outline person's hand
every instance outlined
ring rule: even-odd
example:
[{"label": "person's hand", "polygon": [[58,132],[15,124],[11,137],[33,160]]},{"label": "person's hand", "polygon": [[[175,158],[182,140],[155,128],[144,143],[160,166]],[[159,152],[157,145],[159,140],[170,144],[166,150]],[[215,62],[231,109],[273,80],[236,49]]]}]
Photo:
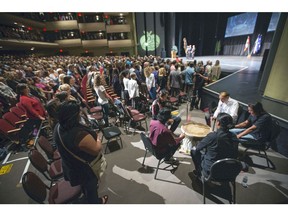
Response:
[{"label": "person's hand", "polygon": [[183,134],[182,132],[179,137],[180,138],[184,138],[185,136],[184,132]]},{"label": "person's hand", "polygon": [[169,119],[167,122],[168,126],[169,125],[173,124],[174,120],[173,119]]},{"label": "person's hand", "polygon": [[239,139],[242,137],[239,133],[237,136],[238,140]]},{"label": "person's hand", "polygon": [[45,118],[41,116],[39,116],[39,119],[43,121],[45,120]]}]

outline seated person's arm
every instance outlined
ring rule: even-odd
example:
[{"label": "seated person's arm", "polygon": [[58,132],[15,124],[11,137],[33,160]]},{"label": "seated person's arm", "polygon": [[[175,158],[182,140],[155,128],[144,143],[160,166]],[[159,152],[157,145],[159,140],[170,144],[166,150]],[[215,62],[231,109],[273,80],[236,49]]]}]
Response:
[{"label": "seated person's arm", "polygon": [[236,125],[235,124],[235,128],[244,128],[248,126],[249,125],[249,121],[247,120],[243,122]]},{"label": "seated person's arm", "polygon": [[242,132],[238,134],[237,133],[237,137],[238,139],[245,135],[246,135],[250,133],[256,129],[257,127],[254,125],[252,125],[252,126],[248,128]]},{"label": "seated person's arm", "polygon": [[216,138],[216,133],[214,132],[212,132],[210,133],[198,143],[196,147],[196,151],[200,151],[213,143],[217,137]]}]

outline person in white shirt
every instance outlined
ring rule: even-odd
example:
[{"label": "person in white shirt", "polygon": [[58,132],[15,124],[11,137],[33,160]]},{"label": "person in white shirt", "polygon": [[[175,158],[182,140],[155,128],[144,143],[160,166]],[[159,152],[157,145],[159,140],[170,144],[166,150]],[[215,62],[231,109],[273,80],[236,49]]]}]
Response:
[{"label": "person in white shirt", "polygon": [[136,109],[138,108],[137,103],[139,96],[139,87],[137,83],[136,78],[137,78],[136,73],[132,72],[134,73],[130,73],[131,80],[129,80],[128,84],[128,88],[129,98],[130,98],[132,102],[132,106],[135,110]]},{"label": "person in white shirt", "polygon": [[109,99],[112,103],[113,101],[113,100],[110,95],[106,92],[105,88],[102,84],[101,86],[101,76],[97,74],[94,80],[94,89],[98,97],[98,102],[101,106],[103,111],[103,118],[105,122],[105,125],[106,127],[109,126],[109,120],[108,122],[109,112]]},{"label": "person in white shirt", "polygon": [[156,84],[154,74],[152,72],[152,68],[148,66],[144,69],[144,73],[146,78],[146,83],[149,93],[151,99],[154,100],[156,99]]},{"label": "person in white shirt", "polygon": [[212,120],[215,120],[217,117],[219,113],[226,113],[232,116],[234,125],[236,122],[238,117],[238,113],[239,103],[235,100],[231,98],[229,93],[225,91],[224,91],[219,94],[219,100],[217,108],[212,117]]}]

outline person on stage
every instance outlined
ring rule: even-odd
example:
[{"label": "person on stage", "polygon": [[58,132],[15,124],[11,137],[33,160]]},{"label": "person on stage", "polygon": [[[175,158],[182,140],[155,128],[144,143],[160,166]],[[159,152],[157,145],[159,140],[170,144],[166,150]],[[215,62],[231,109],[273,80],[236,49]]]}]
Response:
[{"label": "person on stage", "polygon": [[185,37],[183,39],[183,46],[185,54],[186,56],[187,48],[187,41]]},{"label": "person on stage", "polygon": [[191,56],[192,60],[194,60],[196,49],[195,45],[192,45]]}]

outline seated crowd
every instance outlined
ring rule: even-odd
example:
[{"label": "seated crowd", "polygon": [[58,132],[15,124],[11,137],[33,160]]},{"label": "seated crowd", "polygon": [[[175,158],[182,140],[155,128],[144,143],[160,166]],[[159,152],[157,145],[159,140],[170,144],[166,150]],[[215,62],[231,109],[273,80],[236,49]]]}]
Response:
[{"label": "seated crowd", "polygon": [[[136,110],[145,114],[151,112],[152,116],[150,124],[149,135],[153,145],[158,154],[165,155],[164,160],[168,163],[174,163],[173,155],[180,145],[185,136],[184,134],[177,135],[173,134],[181,122],[181,117],[170,115],[173,108],[170,98],[179,98],[181,92],[187,95],[187,99],[190,103],[190,110],[199,109],[202,93],[202,87],[220,78],[219,67],[219,61],[217,61],[217,74],[213,74],[214,69],[210,60],[205,66],[202,61],[193,60],[185,63],[180,59],[172,61],[153,56],[135,57],[114,56],[110,57],[88,57],[66,56],[37,57],[33,56],[26,57],[5,56],[0,56],[0,102],[2,115],[19,102],[24,108],[28,119],[20,131],[19,150],[27,150],[26,144],[32,131],[40,126],[41,122],[48,120],[50,126],[54,131],[54,140],[63,160],[62,164],[65,178],[70,181],[72,185],[81,185],[89,203],[107,203],[108,196],[98,198],[97,188],[98,180],[87,168],[87,164],[82,164],[69,155],[63,145],[70,143],[67,148],[75,154],[90,162],[101,150],[102,146],[98,136],[91,126],[90,107],[101,107],[104,124],[98,128],[111,126],[110,118],[111,106],[121,104],[130,109]],[[209,124],[215,121],[216,129],[205,137],[190,153],[195,166],[195,173],[198,177],[203,173],[208,176],[210,168],[214,161],[227,157],[237,158],[238,146],[239,141],[260,140],[265,140],[269,130],[268,126],[271,121],[271,116],[265,111],[260,103],[248,105],[249,118],[241,123],[237,123],[239,103],[231,98],[228,92],[220,92],[219,97],[219,102],[215,112],[208,116]],[[87,98],[87,89],[91,89],[91,94],[95,99],[90,103]],[[243,169],[247,169],[243,163]]]}]

